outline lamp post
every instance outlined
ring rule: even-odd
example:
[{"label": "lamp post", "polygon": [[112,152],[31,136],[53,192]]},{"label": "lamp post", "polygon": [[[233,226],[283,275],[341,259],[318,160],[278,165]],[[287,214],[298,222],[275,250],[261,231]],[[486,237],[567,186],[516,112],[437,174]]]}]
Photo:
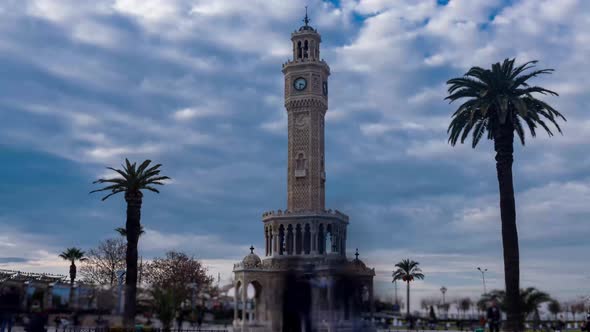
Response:
[{"label": "lamp post", "polygon": [[442,294],[442,308],[445,314],[445,318],[448,313],[446,308],[445,297],[445,293],[447,292],[447,288],[444,286],[443,285],[440,289],[440,290]]},{"label": "lamp post", "polygon": [[448,289],[444,286],[443,285],[440,289],[440,290],[442,294],[442,303],[444,307],[445,304],[445,294],[447,290]]},{"label": "lamp post", "polygon": [[124,291],[124,287],[126,270],[119,270],[116,272],[118,284],[119,309],[118,307],[119,314],[123,314],[124,310],[124,294],[123,296]]},{"label": "lamp post", "polygon": [[487,294],[486,286],[485,281],[485,272],[489,271],[488,270],[487,268],[485,269],[483,269],[479,267],[477,267],[477,271],[478,270],[481,272],[482,276],[483,285],[484,291],[484,295]]},{"label": "lamp post", "polygon": [[191,308],[193,314],[195,312],[196,302],[196,292],[198,285],[197,283],[193,281],[193,282],[189,284],[189,286],[191,290]]}]

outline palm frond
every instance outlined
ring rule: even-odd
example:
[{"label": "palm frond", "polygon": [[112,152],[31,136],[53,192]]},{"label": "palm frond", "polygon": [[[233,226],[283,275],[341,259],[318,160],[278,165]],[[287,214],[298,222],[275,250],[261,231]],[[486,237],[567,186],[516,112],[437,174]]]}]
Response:
[{"label": "palm frond", "polygon": [[160,192],[152,186],[155,185],[165,185],[161,180],[171,179],[167,176],[160,176],[160,168],[163,164],[157,164],[150,167],[151,160],[144,160],[138,167],[136,162],[130,162],[128,158],[125,158],[124,164],[121,166],[123,170],[110,167],[107,168],[118,173],[122,177],[105,179],[101,178],[93,182],[93,184],[111,184],[100,189],[92,190],[90,193],[105,191],[111,191],[110,193],[102,198],[103,201],[118,193],[125,192],[141,192],[143,189],[155,192]]},{"label": "palm frond", "polygon": [[534,70],[537,61],[531,61],[515,66],[515,58],[492,64],[490,70],[479,67],[472,67],[461,77],[453,78],[447,81],[449,94],[444,99],[453,102],[459,100],[465,100],[452,115],[452,119],[447,129],[448,141],[453,146],[459,141],[463,144],[471,133],[472,147],[477,145],[487,131],[487,138],[494,139],[496,131],[503,126],[510,126],[524,146],[525,136],[524,124],[530,133],[534,138],[536,128],[541,127],[552,137],[553,132],[548,125],[553,125],[561,133],[561,129],[558,123],[558,119],[566,120],[564,116],[544,101],[533,98],[534,94],[558,96],[557,92],[538,86],[532,86],[527,82],[536,76],[553,73],[554,69],[546,69]]}]

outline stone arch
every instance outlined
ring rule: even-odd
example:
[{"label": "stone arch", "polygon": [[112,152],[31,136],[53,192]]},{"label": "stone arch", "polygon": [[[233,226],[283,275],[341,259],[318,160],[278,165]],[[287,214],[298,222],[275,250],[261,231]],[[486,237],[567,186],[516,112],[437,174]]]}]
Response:
[{"label": "stone arch", "polygon": [[327,253],[331,253],[335,252],[335,235],[333,229],[332,224],[327,224],[325,234],[325,239],[324,248],[326,252]]},{"label": "stone arch", "polygon": [[251,323],[260,321],[265,319],[267,317],[264,317],[265,313],[263,300],[263,288],[262,283],[257,280],[250,280],[244,289],[247,293],[247,297],[246,314],[247,320]]},{"label": "stone arch", "polygon": [[303,244],[303,234],[301,224],[297,224],[295,228],[295,240],[296,238],[295,245],[295,254],[298,255],[302,254]]},{"label": "stone arch", "polygon": [[278,237],[279,245],[279,255],[283,255],[285,250],[285,229],[284,225],[280,225],[279,228],[279,233]]},{"label": "stone arch", "polygon": [[290,224],[286,227],[286,251],[288,255],[292,255],[294,252],[294,237],[295,233],[294,232],[293,226],[294,225]]}]

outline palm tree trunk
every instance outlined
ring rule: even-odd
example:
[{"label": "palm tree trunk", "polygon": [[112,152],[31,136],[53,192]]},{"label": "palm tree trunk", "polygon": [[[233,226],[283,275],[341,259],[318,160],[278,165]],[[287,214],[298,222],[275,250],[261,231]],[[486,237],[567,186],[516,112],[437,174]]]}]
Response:
[{"label": "palm tree trunk", "polygon": [[518,240],[512,170],[514,130],[511,121],[504,124],[500,124],[494,138],[494,145],[496,153],[496,164],[499,186],[503,249],[507,307],[507,319],[506,330],[511,332],[522,331],[522,320],[519,285],[519,249]]},{"label": "palm tree trunk", "polygon": [[138,243],[140,228],[141,209],[142,201],[141,193],[139,191],[134,193],[126,193],[125,197],[127,204],[127,218],[126,223],[127,237],[126,266],[125,285],[126,283],[125,296],[124,323],[126,327],[133,328],[135,324],[136,309],[138,262]]},{"label": "palm tree trunk", "polygon": [[407,317],[411,316],[410,315],[410,283],[411,282],[407,281]]},{"label": "palm tree trunk", "polygon": [[69,269],[70,279],[70,286],[69,303],[69,307],[72,311],[73,310],[75,309],[74,300],[75,299],[74,294],[74,285],[77,272],[77,269],[74,261],[72,259],[71,264]]}]

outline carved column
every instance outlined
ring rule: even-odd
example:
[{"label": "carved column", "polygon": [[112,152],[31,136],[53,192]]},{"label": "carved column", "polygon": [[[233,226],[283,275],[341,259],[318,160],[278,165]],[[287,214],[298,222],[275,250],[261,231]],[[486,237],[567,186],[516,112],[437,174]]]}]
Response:
[{"label": "carved column", "polygon": [[269,235],[268,228],[266,227],[264,228],[265,242],[265,256],[269,256],[269,240],[270,236]]},{"label": "carved column", "polygon": [[247,293],[248,283],[245,282],[248,280],[244,280],[244,283],[242,287],[242,326],[244,326],[246,322],[247,301]]},{"label": "carved column", "polygon": [[369,285],[369,295],[370,313],[370,321],[373,322],[374,320],[374,316],[375,308],[374,301],[373,282],[371,281]]},{"label": "carved column", "polygon": [[237,281],[234,287],[234,325],[237,324],[238,318],[238,284]]}]

